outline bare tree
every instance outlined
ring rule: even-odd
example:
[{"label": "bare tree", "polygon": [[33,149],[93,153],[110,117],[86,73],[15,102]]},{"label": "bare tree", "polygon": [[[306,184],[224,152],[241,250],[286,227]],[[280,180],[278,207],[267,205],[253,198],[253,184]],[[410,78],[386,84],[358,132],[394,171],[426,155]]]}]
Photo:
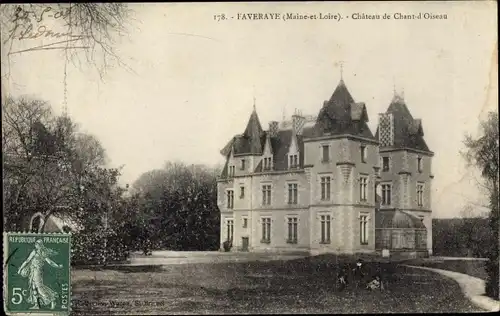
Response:
[{"label": "bare tree", "polygon": [[[3,66],[9,66],[9,55],[38,50],[59,49],[65,51],[67,59],[80,64],[79,52],[83,51],[87,63],[96,67],[102,77],[113,62],[128,68],[116,52],[115,47],[118,38],[127,33],[128,22],[132,20],[132,13],[127,4],[121,3],[62,3],[60,4],[3,4],[0,8],[0,17],[2,33],[2,56],[6,62]],[[13,50],[13,42],[23,40],[42,38],[46,41],[50,40],[48,44],[38,45],[22,50]],[[9,75],[7,70],[5,75]]]}]

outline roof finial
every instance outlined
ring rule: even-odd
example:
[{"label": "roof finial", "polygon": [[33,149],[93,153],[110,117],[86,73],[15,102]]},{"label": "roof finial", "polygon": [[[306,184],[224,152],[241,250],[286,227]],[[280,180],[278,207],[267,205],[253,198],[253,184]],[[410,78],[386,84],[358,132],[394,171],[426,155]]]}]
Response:
[{"label": "roof finial", "polygon": [[255,84],[253,87],[254,92],[253,90],[253,110],[256,111],[256,104],[255,89]]},{"label": "roof finial", "polygon": [[393,78],[393,96],[395,97],[397,94],[395,80],[394,76]]},{"label": "roof finial", "polygon": [[340,76],[342,82],[343,80],[343,63],[345,62],[341,61],[340,62]]},{"label": "roof finial", "polygon": [[399,92],[396,90],[396,86],[394,83],[394,91],[393,101],[398,102],[404,102],[404,88],[401,88]]}]

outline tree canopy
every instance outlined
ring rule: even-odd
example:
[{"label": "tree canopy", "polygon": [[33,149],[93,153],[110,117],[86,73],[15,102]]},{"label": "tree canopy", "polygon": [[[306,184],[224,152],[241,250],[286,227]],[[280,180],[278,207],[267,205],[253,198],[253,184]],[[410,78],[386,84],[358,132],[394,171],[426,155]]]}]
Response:
[{"label": "tree canopy", "polygon": [[464,143],[467,149],[464,156],[470,165],[475,167],[481,172],[484,186],[488,193],[490,209],[489,221],[492,232],[490,239],[485,244],[487,248],[489,260],[486,269],[488,273],[488,281],[486,284],[486,293],[495,299],[499,299],[499,245],[500,241],[499,236],[499,137],[498,112],[490,112],[486,120],[480,122],[480,132],[479,136],[475,138],[470,135],[466,135]]},{"label": "tree canopy", "polygon": [[153,244],[163,248],[177,250],[212,250],[219,249],[219,213],[216,202],[217,194],[216,175],[219,171],[215,169],[200,165],[193,165],[189,166],[182,163],[167,162],[163,169],[149,171],[140,176],[132,186],[134,192],[140,206],[136,221],[144,233],[149,233],[146,239],[154,240]]},{"label": "tree canopy", "polygon": [[120,193],[117,183],[120,170],[105,168],[106,156],[104,148],[94,136],[79,132],[78,127],[69,117],[53,115],[50,106],[43,101],[24,98],[15,99],[7,97],[2,104],[2,150],[4,158],[4,172],[3,176],[5,205],[4,214],[4,225],[10,229],[26,229],[26,219],[37,213],[42,214],[42,222],[38,230],[43,230],[45,224],[50,216],[55,213],[81,220],[89,215],[89,204],[99,201]]}]

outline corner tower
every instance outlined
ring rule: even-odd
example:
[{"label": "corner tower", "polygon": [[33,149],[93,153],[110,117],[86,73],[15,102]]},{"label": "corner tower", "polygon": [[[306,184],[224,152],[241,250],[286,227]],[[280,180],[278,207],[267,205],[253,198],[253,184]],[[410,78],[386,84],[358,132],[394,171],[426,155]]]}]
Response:
[{"label": "corner tower", "polygon": [[[379,123],[375,137],[379,140],[380,166],[380,183],[377,190],[380,195],[380,211],[389,210],[399,210],[421,220],[427,230],[426,245],[428,252],[432,255],[432,214],[431,205],[432,183],[432,158],[434,154],[428,147],[424,139],[424,134],[421,119],[414,119],[409,110],[403,97],[395,93],[393,98],[386,112],[379,114]],[[423,243],[423,240],[417,241],[417,243]]]}]

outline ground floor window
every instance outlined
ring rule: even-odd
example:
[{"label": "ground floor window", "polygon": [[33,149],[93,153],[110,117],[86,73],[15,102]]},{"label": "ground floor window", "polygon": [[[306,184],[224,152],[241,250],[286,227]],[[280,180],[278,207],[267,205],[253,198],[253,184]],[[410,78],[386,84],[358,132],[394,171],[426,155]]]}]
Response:
[{"label": "ground floor window", "polygon": [[409,231],[405,231],[404,234],[404,245],[403,243],[404,248],[409,249],[414,249],[415,247],[415,231],[411,230]]},{"label": "ground floor window", "polygon": [[331,219],[330,215],[322,215],[321,214],[320,219],[321,238],[320,241],[322,243],[330,243],[331,237],[331,230],[330,232],[331,226]]},{"label": "ground floor window", "polygon": [[234,221],[231,219],[226,221],[226,230],[227,228],[226,239],[228,241],[233,241],[234,233]]},{"label": "ground floor window", "polygon": [[296,217],[289,217],[288,220],[288,237],[287,242],[290,243],[297,243],[298,239],[298,218]]},{"label": "ground floor window", "polygon": [[416,247],[419,249],[426,249],[427,247],[427,232],[425,229],[421,229],[416,231]]},{"label": "ground floor window", "polygon": [[360,242],[363,246],[364,245],[368,244],[368,216],[367,214],[363,214],[361,215],[360,216],[360,223],[359,221],[360,227]]},{"label": "ground floor window", "polygon": [[271,239],[271,218],[263,218],[261,219],[262,227],[262,236],[261,241],[264,243],[270,243]]},{"label": "ground floor window", "polygon": [[376,249],[427,249],[427,231],[424,229],[376,229]]}]

